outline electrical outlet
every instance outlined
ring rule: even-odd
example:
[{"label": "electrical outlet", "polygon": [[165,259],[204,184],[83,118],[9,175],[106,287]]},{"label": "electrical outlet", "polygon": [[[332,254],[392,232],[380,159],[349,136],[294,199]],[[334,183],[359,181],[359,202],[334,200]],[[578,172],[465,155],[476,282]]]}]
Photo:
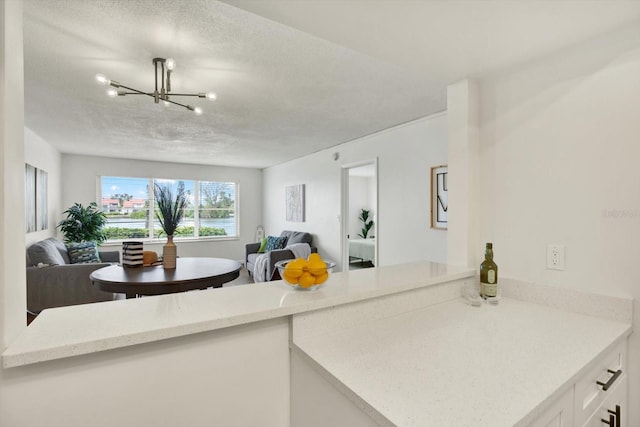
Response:
[{"label": "electrical outlet", "polygon": [[562,245],[548,245],[547,250],[547,269],[556,270],[565,270],[565,247]]}]

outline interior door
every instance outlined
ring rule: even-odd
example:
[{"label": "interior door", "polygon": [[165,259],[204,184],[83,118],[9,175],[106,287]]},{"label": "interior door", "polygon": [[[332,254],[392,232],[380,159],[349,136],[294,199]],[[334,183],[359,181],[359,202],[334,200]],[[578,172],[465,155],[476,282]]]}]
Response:
[{"label": "interior door", "polygon": [[342,239],[342,271],[347,271],[351,269],[370,268],[378,264],[378,254],[379,240],[377,235],[379,218],[378,211],[378,186],[377,159],[343,166],[342,179],[341,233]]}]

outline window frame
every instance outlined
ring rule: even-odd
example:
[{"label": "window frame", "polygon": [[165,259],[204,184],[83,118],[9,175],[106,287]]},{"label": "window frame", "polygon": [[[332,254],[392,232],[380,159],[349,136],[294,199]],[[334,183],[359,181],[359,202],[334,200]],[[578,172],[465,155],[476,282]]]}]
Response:
[{"label": "window frame", "polygon": [[[102,208],[102,201],[105,197],[103,193],[103,178],[110,178],[139,180],[147,180],[150,189],[154,188],[155,182],[169,181],[176,182],[181,181],[193,183],[193,190],[192,194],[193,202],[191,206],[186,210],[193,210],[193,225],[194,229],[193,236],[174,236],[174,241],[192,241],[215,240],[238,240],[240,235],[239,194],[239,183],[231,180],[219,181],[192,179],[173,178],[145,177],[106,175],[98,175],[96,184],[97,204]],[[204,182],[211,183],[230,184],[234,186],[233,191],[234,195],[233,202],[234,221],[235,235],[228,234],[217,236],[200,236],[200,212],[199,202],[200,184]],[[148,243],[161,243],[166,236],[156,237],[154,234],[156,221],[155,212],[155,197],[153,191],[149,191],[148,198],[148,205],[147,209],[151,218],[148,237],[138,238],[109,239],[104,241],[103,245],[119,244],[128,240],[133,240],[142,241]],[[104,228],[109,228],[108,218]],[[206,210],[218,210],[221,208],[214,208]]]}]

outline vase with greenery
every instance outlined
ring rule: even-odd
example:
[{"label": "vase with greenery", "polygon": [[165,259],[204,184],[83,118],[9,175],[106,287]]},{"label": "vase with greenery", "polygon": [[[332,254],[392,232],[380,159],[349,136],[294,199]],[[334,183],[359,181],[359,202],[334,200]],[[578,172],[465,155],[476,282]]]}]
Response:
[{"label": "vase with greenery", "polygon": [[358,234],[358,236],[363,238],[366,239],[368,234],[370,230],[373,226],[374,224],[373,220],[369,220],[370,211],[365,209],[361,209],[361,214],[360,212],[359,220],[362,221],[363,225],[361,230],[361,234]]},{"label": "vase with greenery", "polygon": [[67,215],[57,226],[63,234],[66,243],[79,242],[95,242],[99,244],[106,240],[106,236],[103,232],[103,227],[106,222],[106,217],[104,213],[99,210],[96,202],[92,202],[85,207],[82,204],[76,203],[62,213]]},{"label": "vase with greenery", "polygon": [[189,192],[185,191],[184,182],[179,180],[175,194],[172,184],[161,185],[154,183],[154,193],[156,208],[156,217],[167,236],[167,242],[163,248],[163,268],[170,269],[176,268],[177,248],[173,240],[174,234],[184,215],[184,210],[188,203]]}]

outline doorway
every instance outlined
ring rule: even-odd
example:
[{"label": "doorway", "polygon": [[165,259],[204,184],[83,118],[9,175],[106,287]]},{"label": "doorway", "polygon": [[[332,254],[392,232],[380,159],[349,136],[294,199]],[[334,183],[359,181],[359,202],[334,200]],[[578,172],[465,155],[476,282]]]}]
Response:
[{"label": "doorway", "polygon": [[377,159],[343,166],[342,175],[342,261],[343,271],[374,267],[379,263],[378,254],[378,241],[377,234],[379,217],[378,212],[378,184]]}]

